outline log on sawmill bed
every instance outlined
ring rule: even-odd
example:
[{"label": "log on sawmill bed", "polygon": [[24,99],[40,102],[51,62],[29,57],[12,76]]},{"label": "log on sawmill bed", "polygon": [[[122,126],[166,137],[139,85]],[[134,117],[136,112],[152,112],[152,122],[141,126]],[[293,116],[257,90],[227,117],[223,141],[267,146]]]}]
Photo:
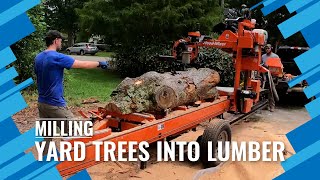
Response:
[{"label": "log on sawmill bed", "polygon": [[104,107],[109,111],[115,112],[123,114],[128,114],[136,112],[148,112],[161,111],[163,110],[177,107],[181,105],[185,105],[199,100],[212,99],[217,98],[218,94],[217,89],[214,87],[219,83],[220,79],[218,72],[208,68],[197,69],[193,68],[186,71],[177,71],[176,74],[166,73],[148,72],[137,78],[126,78],[121,82],[111,96],[111,101]]}]

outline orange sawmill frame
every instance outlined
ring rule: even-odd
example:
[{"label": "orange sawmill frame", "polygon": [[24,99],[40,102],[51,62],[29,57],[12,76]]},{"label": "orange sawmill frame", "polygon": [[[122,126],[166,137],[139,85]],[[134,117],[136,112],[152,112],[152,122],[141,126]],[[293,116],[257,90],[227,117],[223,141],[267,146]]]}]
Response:
[{"label": "orange sawmill frame", "polygon": [[[227,111],[230,105],[230,101],[227,96],[222,96],[213,102],[206,102],[202,103],[199,107],[195,107],[184,110],[179,110],[175,111],[176,115],[169,117],[161,119],[156,119],[135,127],[116,133],[111,133],[111,132],[107,125],[110,118],[107,118],[101,121],[97,121],[98,127],[101,127],[101,124],[105,124],[102,130],[95,131],[93,138],[79,139],[75,139],[70,142],[79,141],[86,142],[86,159],[82,162],[68,161],[62,162],[56,166],[63,177],[77,172],[83,169],[87,168],[101,162],[95,161],[95,146],[92,145],[91,141],[99,140],[100,141],[108,141],[116,143],[119,141],[134,141],[138,142],[147,141],[148,143],[152,143],[165,138],[172,135],[191,129],[195,127],[199,124],[207,120],[215,117],[222,114]],[[101,147],[100,152],[103,152],[103,147]],[[73,157],[73,151],[70,156]],[[105,135],[105,137],[101,137],[101,135]],[[100,157],[103,159],[103,156]],[[129,121],[126,123],[130,123]]]},{"label": "orange sawmill frame", "polygon": [[[245,78],[246,86],[240,86],[240,74],[245,71],[249,73],[253,71],[264,72],[269,71],[260,65],[261,59],[261,49],[264,44],[264,37],[259,34],[251,33],[254,26],[249,20],[245,20],[239,22],[238,33],[234,33],[230,31],[226,31],[220,36],[218,40],[210,40],[205,43],[198,44],[193,48],[197,48],[203,46],[208,47],[212,47],[230,50],[237,54],[234,60],[236,74],[234,83],[233,92],[226,92],[219,90],[219,97],[215,100],[211,102],[202,102],[197,104],[197,106],[182,106],[175,109],[166,115],[160,116],[155,114],[141,113],[135,113],[127,115],[123,115],[112,112],[108,112],[104,108],[100,108],[96,111],[89,111],[96,119],[94,126],[94,136],[91,138],[76,139],[70,140],[70,142],[81,141],[86,143],[86,156],[85,160],[81,162],[69,161],[64,161],[56,166],[62,176],[70,175],[101,162],[95,161],[95,147],[91,141],[108,141],[116,143],[119,141],[134,141],[138,142],[145,141],[152,143],[194,128],[203,122],[211,119],[230,111],[236,113],[250,113],[259,102],[260,84],[260,80],[254,80],[249,76]],[[244,107],[242,112],[239,111],[237,99],[239,99],[237,92],[240,87],[257,92],[258,96],[255,99],[245,98],[243,103]],[[242,56],[243,49],[250,49],[254,52],[252,56]],[[118,128],[118,132],[112,132],[112,128]],[[89,117],[85,113],[81,112],[82,117]],[[102,146],[99,152],[103,152]]]}]

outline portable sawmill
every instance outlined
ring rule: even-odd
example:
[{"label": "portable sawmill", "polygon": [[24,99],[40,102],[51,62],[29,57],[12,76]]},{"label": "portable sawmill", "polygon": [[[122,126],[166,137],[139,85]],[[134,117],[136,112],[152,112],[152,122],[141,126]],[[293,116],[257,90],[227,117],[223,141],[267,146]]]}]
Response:
[{"label": "portable sawmill", "polygon": [[[72,142],[77,141],[81,141],[86,143],[86,156],[85,160],[80,162],[72,161],[61,162],[57,167],[61,175],[65,176],[73,174],[98,163],[95,159],[95,148],[91,141],[111,141],[117,144],[118,141],[135,141],[140,142],[145,141],[151,143],[184,133],[189,130],[194,129],[201,123],[216,118],[204,131],[204,134],[197,139],[200,145],[200,159],[206,167],[215,166],[220,162],[209,162],[206,155],[208,141],[212,141],[214,145],[213,149],[215,153],[216,148],[215,144],[219,141],[231,141],[231,130],[230,125],[249,116],[257,110],[266,107],[268,100],[268,90],[261,88],[261,79],[255,79],[252,74],[257,73],[267,73],[270,71],[261,65],[262,48],[267,43],[267,32],[260,29],[255,29],[255,20],[239,18],[238,19],[229,19],[229,21],[238,21],[238,28],[237,33],[226,29],[216,40],[203,36],[198,32],[190,32],[188,37],[177,41],[174,45],[172,56],[162,56],[161,58],[186,64],[192,65],[197,57],[198,53],[200,47],[217,48],[232,54],[235,68],[235,78],[233,87],[217,87],[219,95],[218,99],[203,101],[196,106],[180,106],[173,109],[162,115],[157,115],[145,112],[126,114],[122,114],[101,108],[89,112],[91,116],[83,112],[79,113],[85,118],[90,118],[94,120],[94,136],[91,138],[81,138],[68,140]],[[270,63],[274,72],[282,71],[281,63]],[[223,119],[223,113],[232,113],[231,119]],[[241,80],[241,74],[246,75]],[[274,59],[275,62],[280,61],[280,59]],[[99,152],[103,152],[102,146]],[[78,149],[73,149],[73,153]]]}]

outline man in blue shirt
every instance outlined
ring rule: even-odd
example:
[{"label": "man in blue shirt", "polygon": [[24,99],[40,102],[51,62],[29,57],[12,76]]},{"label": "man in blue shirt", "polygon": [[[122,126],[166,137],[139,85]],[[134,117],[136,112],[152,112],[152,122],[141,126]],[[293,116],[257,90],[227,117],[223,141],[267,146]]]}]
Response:
[{"label": "man in blue shirt", "polygon": [[63,83],[63,77],[64,69],[78,68],[91,69],[95,68],[100,67],[104,69],[109,65],[105,62],[81,61],[75,59],[71,57],[57,52],[57,50],[60,50],[62,46],[62,40],[63,38],[60,32],[54,30],[48,32],[45,39],[47,47],[47,49],[36,56],[35,61],[35,73],[37,77],[37,82],[39,98],[38,97],[40,118],[58,118],[56,114],[52,114],[42,111],[42,106],[48,107],[51,106],[58,108],[63,109],[67,112],[65,116],[69,116],[71,113],[66,108],[66,102],[64,98]]},{"label": "man in blue shirt", "polygon": [[[91,69],[99,67],[105,69],[108,67],[108,63],[106,62],[80,61],[73,58],[57,52],[59,50],[61,50],[63,37],[60,32],[53,30],[47,33],[45,40],[46,41],[47,49],[36,56],[35,61],[35,68],[34,68],[37,79],[38,95],[38,104],[39,114],[40,118],[72,118],[74,117],[72,113],[66,106],[66,102],[64,98],[63,77],[64,69],[79,68],[87,69]],[[67,125],[69,123],[63,123]],[[69,127],[65,127],[66,130]]]}]

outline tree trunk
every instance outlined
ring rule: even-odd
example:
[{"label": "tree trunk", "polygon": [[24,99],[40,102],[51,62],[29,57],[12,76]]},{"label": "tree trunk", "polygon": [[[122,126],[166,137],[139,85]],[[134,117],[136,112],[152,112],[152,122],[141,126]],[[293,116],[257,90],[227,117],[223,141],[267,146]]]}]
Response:
[{"label": "tree trunk", "polygon": [[68,45],[69,47],[73,46],[74,42],[73,32],[71,31],[69,31],[68,34]]},{"label": "tree trunk", "polygon": [[218,95],[217,91],[215,87],[220,81],[220,77],[218,73],[212,69],[204,68],[198,70],[193,68],[186,71],[178,71],[176,74],[168,73],[161,74],[156,72],[149,72],[137,78],[127,78],[119,84],[116,90],[112,94],[112,100],[107,104],[106,108],[107,110],[124,114],[128,114],[136,112],[142,112],[159,111],[176,107],[181,105],[185,105],[200,100],[211,99],[215,99]]},{"label": "tree trunk", "polygon": [[221,0],[220,3],[222,9],[224,9],[224,0]]}]

